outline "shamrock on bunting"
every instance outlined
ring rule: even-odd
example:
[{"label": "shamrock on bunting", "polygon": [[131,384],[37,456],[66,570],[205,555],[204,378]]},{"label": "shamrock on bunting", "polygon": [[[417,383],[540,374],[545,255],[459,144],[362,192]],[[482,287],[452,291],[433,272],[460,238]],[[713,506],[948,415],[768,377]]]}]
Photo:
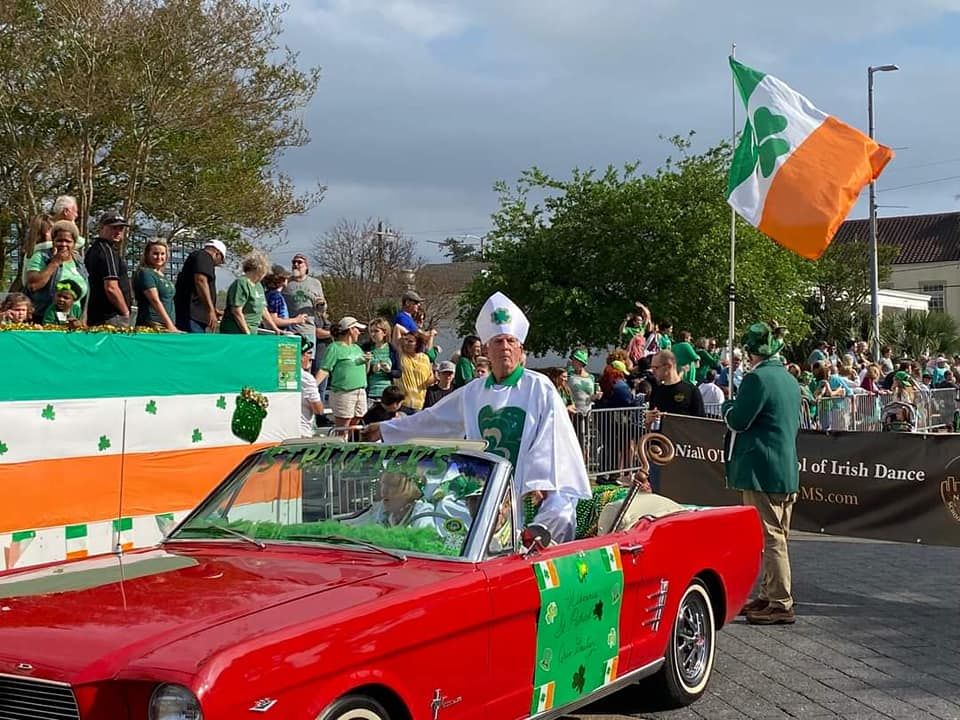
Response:
[{"label": "shamrock on bunting", "polygon": [[216,402],[216,407],[220,409],[226,409],[227,405],[226,400],[224,395],[220,395]]},{"label": "shamrock on bunting", "polygon": [[0,455],[4,454],[8,451],[8,447],[4,442],[0,441]]},{"label": "shamrock on bunting", "polygon": [[105,435],[101,435],[98,442],[98,451],[103,452],[111,447],[111,442],[109,438]]},{"label": "shamrock on bunting", "polygon": [[157,405],[155,400],[150,400],[145,406],[145,412],[149,414],[156,415],[157,411]]},{"label": "shamrock on bunting", "polygon": [[41,412],[41,417],[47,420],[51,421],[55,420],[56,414],[53,404],[47,404]]},{"label": "shamrock on bunting", "polygon": [[192,442],[195,443],[201,442],[203,440],[203,436],[199,428],[194,428],[191,439]]}]

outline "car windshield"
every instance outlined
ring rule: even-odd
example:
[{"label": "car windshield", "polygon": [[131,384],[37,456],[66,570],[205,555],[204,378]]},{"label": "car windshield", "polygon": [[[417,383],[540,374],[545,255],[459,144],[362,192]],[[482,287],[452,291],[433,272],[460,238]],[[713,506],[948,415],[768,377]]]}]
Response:
[{"label": "car windshield", "polygon": [[462,556],[484,492],[497,467],[493,461],[447,448],[405,445],[321,443],[314,445],[280,446],[263,451],[219,487],[169,538],[174,540],[220,538],[246,540],[259,547],[275,541],[335,544],[373,551],[383,550],[400,559],[407,552],[453,557]]}]

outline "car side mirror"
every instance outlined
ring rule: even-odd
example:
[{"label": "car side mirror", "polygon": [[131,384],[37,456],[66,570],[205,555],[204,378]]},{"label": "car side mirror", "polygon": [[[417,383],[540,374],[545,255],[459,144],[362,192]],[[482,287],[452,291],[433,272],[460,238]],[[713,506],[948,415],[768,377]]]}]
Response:
[{"label": "car side mirror", "polygon": [[552,538],[550,531],[545,526],[538,524],[531,524],[523,529],[521,536],[521,541],[523,548],[523,554],[527,555],[535,551],[541,551],[550,545]]}]

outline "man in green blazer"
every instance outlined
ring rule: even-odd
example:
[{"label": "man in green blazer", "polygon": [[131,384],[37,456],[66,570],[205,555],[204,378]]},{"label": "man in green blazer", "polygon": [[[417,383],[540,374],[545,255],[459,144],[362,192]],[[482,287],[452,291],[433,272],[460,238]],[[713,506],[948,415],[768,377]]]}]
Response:
[{"label": "man in green blazer", "polygon": [[798,457],[796,447],[800,414],[800,393],[797,381],[789,374],[779,354],[783,342],[765,322],[750,326],[742,342],[751,359],[752,370],[745,374],[736,399],[725,402],[722,413],[729,432],[726,468],[728,486],[742,491],[743,502],[756,508],[761,518],[765,540],[762,580],[759,595],[744,608],[747,620],[753,624],[791,624],[795,622],[791,589],[791,571],[788,553],[788,541],[792,511],[799,489]]}]

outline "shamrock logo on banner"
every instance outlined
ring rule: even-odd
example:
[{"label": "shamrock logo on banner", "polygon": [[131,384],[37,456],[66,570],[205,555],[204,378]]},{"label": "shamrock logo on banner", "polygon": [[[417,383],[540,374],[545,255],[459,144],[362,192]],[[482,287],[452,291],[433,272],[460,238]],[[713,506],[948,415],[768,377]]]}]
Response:
[{"label": "shamrock logo on banner", "polygon": [[226,399],[224,395],[220,395],[216,402],[216,407],[224,411],[227,407]]},{"label": "shamrock logo on banner", "polygon": [[548,625],[553,623],[558,615],[558,607],[556,602],[550,602],[545,612],[545,619]]},{"label": "shamrock logo on banner", "polygon": [[192,443],[197,443],[203,441],[203,436],[199,428],[194,428],[192,434],[191,439]]},{"label": "shamrock logo on banner", "polygon": [[501,325],[509,323],[511,320],[511,315],[507,308],[500,307],[500,308],[495,309],[491,315],[491,319],[494,324]]},{"label": "shamrock logo on banner", "polygon": [[111,442],[109,438],[105,435],[100,435],[98,443],[98,451],[103,452],[111,447]]},{"label": "shamrock logo on banner", "polygon": [[41,412],[41,418],[52,421],[55,420],[56,414],[53,404],[47,404]]},{"label": "shamrock logo on banner", "polygon": [[8,451],[8,447],[4,442],[0,441],[0,455],[4,454]]},{"label": "shamrock logo on banner", "polygon": [[150,400],[145,406],[145,412],[152,415],[156,415],[157,411],[157,405],[155,400]]}]

